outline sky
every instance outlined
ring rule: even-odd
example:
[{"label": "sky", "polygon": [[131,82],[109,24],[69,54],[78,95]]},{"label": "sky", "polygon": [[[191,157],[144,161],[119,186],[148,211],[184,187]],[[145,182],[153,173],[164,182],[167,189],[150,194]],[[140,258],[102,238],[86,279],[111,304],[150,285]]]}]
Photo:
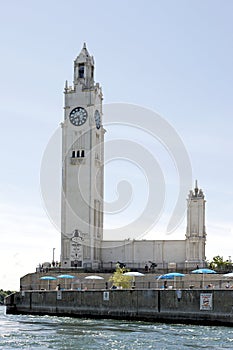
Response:
[{"label": "sky", "polygon": [[[66,79],[72,82],[73,62],[86,41],[89,52],[95,57],[95,80],[100,83],[103,89],[105,103],[130,103],[155,111],[169,123],[183,141],[192,165],[193,183],[196,178],[206,197],[207,260],[220,253],[225,259],[233,255],[231,243],[233,236],[233,189],[232,184],[233,172],[232,139],[233,121],[233,86],[233,1],[199,0],[153,1],[124,0],[116,2],[104,0],[83,2],[78,0],[9,1],[1,3],[0,24],[1,49],[0,64],[1,156],[0,195],[0,288],[19,290],[19,277],[34,271],[39,263],[52,260],[53,247],[55,250],[55,261],[60,259],[60,234],[47,214],[41,193],[40,176],[42,158],[49,141],[63,119],[63,87]],[[166,195],[174,204],[177,194],[177,178],[174,171],[174,178],[169,177]],[[185,218],[180,227],[170,235],[172,239],[183,239],[185,234]],[[154,229],[156,239],[162,235],[163,222]],[[105,187],[106,198],[113,198],[109,181]],[[169,204],[164,212],[164,220],[169,217],[171,209]],[[143,135],[137,137],[143,143],[149,142]],[[135,194],[136,202],[140,202],[140,195]],[[107,218],[106,224],[111,225]]]}]

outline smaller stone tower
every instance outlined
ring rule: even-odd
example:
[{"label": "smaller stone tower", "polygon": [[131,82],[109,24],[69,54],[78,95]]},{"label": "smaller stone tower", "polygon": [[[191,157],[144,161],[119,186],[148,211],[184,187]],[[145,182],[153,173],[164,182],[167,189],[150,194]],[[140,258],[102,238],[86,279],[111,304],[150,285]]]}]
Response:
[{"label": "smaller stone tower", "polygon": [[192,268],[198,266],[200,267],[204,265],[205,259],[205,246],[206,240],[205,217],[205,198],[202,190],[198,188],[197,180],[196,179],[194,191],[192,189],[190,192],[187,201],[187,218],[186,241],[186,266]]}]

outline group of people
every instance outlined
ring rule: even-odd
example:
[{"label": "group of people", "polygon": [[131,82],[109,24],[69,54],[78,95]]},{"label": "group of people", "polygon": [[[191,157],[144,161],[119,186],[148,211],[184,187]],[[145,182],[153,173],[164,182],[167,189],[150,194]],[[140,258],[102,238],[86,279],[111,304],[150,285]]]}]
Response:
[{"label": "group of people", "polygon": [[[144,268],[145,273],[149,273],[147,272],[151,271],[153,272],[155,269],[156,266],[157,268],[157,264],[151,261],[149,261],[150,267],[147,263]],[[119,261],[118,260],[117,264],[121,269],[126,268],[126,264]]]},{"label": "group of people", "polygon": [[225,288],[230,289],[228,288],[233,288],[233,286],[230,285],[229,281],[228,280],[225,286]]},{"label": "group of people", "polygon": [[147,263],[144,268],[146,274],[147,273],[150,271],[154,271],[154,270],[157,265],[156,263],[150,262],[150,266],[149,267]]},{"label": "group of people", "polygon": [[61,266],[61,263],[57,261],[52,261],[52,263],[49,263],[39,264],[37,270],[38,268],[38,272],[46,272],[46,273],[50,270],[48,269],[52,267],[54,268],[56,267],[57,268]]}]

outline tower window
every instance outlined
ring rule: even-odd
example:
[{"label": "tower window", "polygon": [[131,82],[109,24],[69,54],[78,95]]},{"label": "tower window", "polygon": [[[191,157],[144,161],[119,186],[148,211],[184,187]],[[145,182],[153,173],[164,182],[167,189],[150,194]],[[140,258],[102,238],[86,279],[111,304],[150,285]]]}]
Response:
[{"label": "tower window", "polygon": [[84,64],[79,64],[78,68],[78,72],[79,78],[84,78]]},{"label": "tower window", "polygon": [[84,158],[85,156],[85,150],[73,150],[71,154],[71,158]]}]

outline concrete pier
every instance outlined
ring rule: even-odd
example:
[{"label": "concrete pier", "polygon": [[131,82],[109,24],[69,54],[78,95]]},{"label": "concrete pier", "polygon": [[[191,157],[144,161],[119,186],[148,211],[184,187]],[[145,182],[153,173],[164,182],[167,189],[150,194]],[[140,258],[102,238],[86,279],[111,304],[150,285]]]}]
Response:
[{"label": "concrete pier", "polygon": [[23,291],[12,294],[5,299],[6,311],[9,314],[29,314],[66,316],[77,317],[104,318],[110,318],[140,320],[159,322],[183,323],[213,325],[222,325],[233,326],[233,290],[200,290],[166,290],[144,289],[136,289],[134,290],[98,290],[76,291],[69,290],[59,291]]}]

